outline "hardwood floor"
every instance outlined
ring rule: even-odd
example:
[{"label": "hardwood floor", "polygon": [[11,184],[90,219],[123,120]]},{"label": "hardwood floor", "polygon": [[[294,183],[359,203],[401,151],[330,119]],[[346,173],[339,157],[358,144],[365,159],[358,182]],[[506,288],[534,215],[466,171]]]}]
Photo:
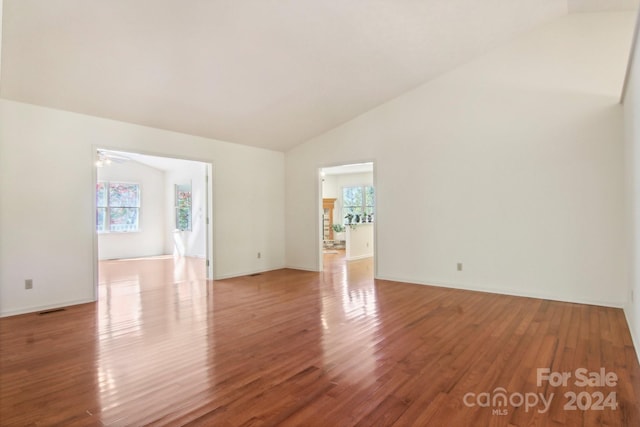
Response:
[{"label": "hardwood floor", "polygon": [[[458,426],[640,426],[640,370],[622,310],[373,280],[371,259],[345,263],[343,253],[325,255],[324,274],[287,270],[207,283],[201,260],[148,259],[101,262],[100,303],[75,306],[48,314],[30,314],[0,319],[0,424],[4,426],[49,425],[72,426],[104,425],[327,426],[375,425]],[[613,372],[617,377],[616,385],[583,387],[575,384],[578,369]],[[577,404],[585,408],[615,391],[616,409],[565,410],[567,392],[583,393]],[[537,368],[572,373],[567,385],[537,384]],[[539,396],[548,399],[554,393],[546,413]],[[501,387],[509,401],[494,400]]]}]

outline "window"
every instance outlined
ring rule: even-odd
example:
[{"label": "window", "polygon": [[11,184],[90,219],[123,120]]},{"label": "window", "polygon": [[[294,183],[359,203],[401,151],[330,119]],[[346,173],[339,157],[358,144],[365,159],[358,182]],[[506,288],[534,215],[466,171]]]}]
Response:
[{"label": "window", "polygon": [[[368,218],[373,215],[375,208],[375,194],[373,186],[355,186],[353,187],[343,187],[343,196],[342,200],[343,218],[350,214],[354,216],[358,215],[362,219],[364,214]],[[350,222],[345,219],[345,223]]]},{"label": "window", "polygon": [[139,227],[140,193],[140,188],[138,184],[114,182],[98,182],[96,188],[96,230],[99,232],[131,232],[138,231]]},{"label": "window", "polygon": [[192,231],[192,193],[191,184],[183,184],[181,185],[175,185],[175,199],[176,221],[176,229],[183,231]]}]

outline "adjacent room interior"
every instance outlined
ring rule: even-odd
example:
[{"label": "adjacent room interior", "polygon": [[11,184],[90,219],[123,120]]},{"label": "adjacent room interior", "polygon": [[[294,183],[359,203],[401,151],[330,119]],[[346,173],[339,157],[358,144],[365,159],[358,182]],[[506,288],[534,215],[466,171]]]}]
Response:
[{"label": "adjacent room interior", "polygon": [[595,425],[640,426],[640,158],[638,0],[553,0],[326,2],[152,1],[0,0],[0,424],[5,425]]},{"label": "adjacent room interior", "polygon": [[96,209],[95,213],[97,240],[96,256],[97,260],[97,299],[110,298],[116,288],[131,286],[139,292],[158,284],[142,282],[139,272],[154,269],[161,271],[171,270],[163,284],[177,286],[184,283],[195,283],[199,280],[206,280],[208,271],[212,271],[214,267],[208,252],[209,206],[209,175],[210,165],[202,162],[97,148],[96,153],[96,185],[95,189]]},{"label": "adjacent room interior", "polygon": [[322,212],[320,220],[322,231],[322,263],[328,255],[338,255],[346,261],[351,261],[367,258],[374,258],[375,248],[374,244],[375,238],[375,216],[376,204],[374,182],[374,167],[372,162],[353,164],[321,168],[320,175]]}]

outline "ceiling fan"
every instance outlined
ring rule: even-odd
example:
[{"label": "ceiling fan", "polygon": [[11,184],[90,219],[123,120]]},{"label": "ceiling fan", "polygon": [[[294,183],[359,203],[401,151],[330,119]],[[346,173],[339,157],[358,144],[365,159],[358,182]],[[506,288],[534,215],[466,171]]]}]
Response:
[{"label": "ceiling fan", "polygon": [[127,161],[132,160],[131,159],[116,152],[105,150],[97,150],[97,159],[95,163],[96,167],[108,166],[113,163],[123,163]]}]

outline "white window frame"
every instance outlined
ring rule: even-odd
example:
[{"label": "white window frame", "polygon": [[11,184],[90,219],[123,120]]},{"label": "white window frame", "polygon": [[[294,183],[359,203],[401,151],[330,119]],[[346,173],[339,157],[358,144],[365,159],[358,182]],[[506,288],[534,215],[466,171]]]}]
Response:
[{"label": "white window frame", "polygon": [[[142,193],[141,195],[142,186],[136,182],[115,181],[99,180],[96,184],[104,184],[106,189],[106,205],[100,207],[97,197],[97,187],[96,190],[96,218],[95,229],[98,234],[110,234],[133,233],[141,232],[140,222]],[[117,184],[134,185],[137,187],[138,198],[137,202],[138,206],[111,206],[109,186]],[[135,229],[131,229],[111,230],[111,209],[137,209]],[[104,227],[102,230],[98,229],[98,213],[100,209],[104,209]]]},{"label": "white window frame", "polygon": [[[361,208],[362,212],[366,214],[369,210],[373,215],[375,211],[375,187],[371,184],[362,184],[358,185],[346,185],[342,187],[341,196],[342,220],[345,225],[349,223],[346,216],[349,213],[348,208],[352,207],[351,205],[345,206],[344,193],[345,189],[352,188],[360,188],[362,191],[362,203],[359,207]],[[367,203],[366,192],[367,188],[372,188],[374,193],[374,198],[373,205],[370,206],[365,203]]]}]

